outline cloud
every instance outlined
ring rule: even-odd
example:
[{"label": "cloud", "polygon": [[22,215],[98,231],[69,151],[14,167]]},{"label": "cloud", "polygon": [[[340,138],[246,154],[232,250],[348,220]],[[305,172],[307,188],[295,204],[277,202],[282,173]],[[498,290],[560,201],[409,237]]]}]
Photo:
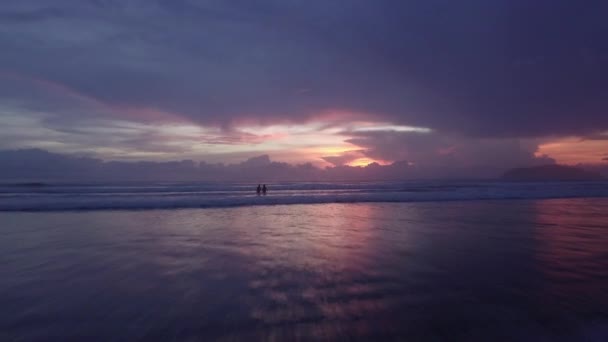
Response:
[{"label": "cloud", "polygon": [[483,137],[536,137],[550,135],[591,135],[608,129],[606,88],[608,84],[607,2],[476,0],[464,4],[457,2],[343,0],[330,2],[290,1],[100,1],[6,1],[0,10],[0,68],[29,81],[10,91],[11,79],[0,77],[3,103],[13,100],[11,107],[46,111],[57,124],[67,125],[85,115],[116,118],[144,109],[134,120],[145,123],[178,120],[228,127],[242,120],[264,122],[307,122],[322,112],[334,109],[364,113],[378,121],[429,128],[457,135]]},{"label": "cloud", "polygon": [[599,140],[603,141],[608,140],[608,132],[599,132],[601,133],[587,135],[582,139],[586,140]]},{"label": "cloud", "polygon": [[364,156],[364,151],[356,150],[358,151],[348,151],[338,155],[330,156],[326,156],[322,157],[322,159],[329,163],[334,165],[335,166],[339,166],[347,164],[351,162]]},{"label": "cloud", "polygon": [[404,160],[424,168],[433,169],[434,174],[441,170],[446,170],[441,175],[446,176],[454,173],[456,169],[476,169],[486,175],[499,172],[506,169],[517,167],[532,166],[556,163],[553,159],[546,156],[536,157],[538,142],[533,140],[512,139],[504,138],[473,138],[460,135],[453,135],[438,133],[401,132],[361,132],[351,133],[353,137],[347,141],[363,148],[364,155],[372,159],[389,160]]},{"label": "cloud", "polygon": [[95,158],[58,154],[39,149],[25,149],[21,150],[0,150],[0,178],[4,182],[33,181],[52,182],[56,181],[69,182],[104,181],[235,181],[258,182],[293,181],[377,180],[391,180],[445,178],[489,178],[497,177],[504,171],[493,168],[486,169],[475,166],[456,164],[439,167],[431,165],[416,165],[406,161],[400,161],[385,165],[374,163],[361,167],[339,165],[322,169],[309,163],[299,164],[272,161],[268,155],[262,155],[232,164],[201,162],[189,160],[157,162],[145,161],[105,161]]},{"label": "cloud", "polygon": [[10,150],[0,151],[0,161],[3,166],[0,170],[0,178],[4,181],[41,181],[46,182],[61,181],[65,182],[102,181],[157,181],[161,180],[182,181],[238,181],[261,182],[296,180],[357,180],[379,177],[386,179],[403,178],[403,173],[396,172],[397,166],[375,171],[373,166],[366,168],[357,168],[345,167],[320,169],[309,163],[301,164],[291,164],[273,161],[266,155],[251,158],[242,162],[233,164],[198,162],[190,160],[159,162],[104,161],[93,158],[57,154],[38,149],[28,149],[26,150]]}]

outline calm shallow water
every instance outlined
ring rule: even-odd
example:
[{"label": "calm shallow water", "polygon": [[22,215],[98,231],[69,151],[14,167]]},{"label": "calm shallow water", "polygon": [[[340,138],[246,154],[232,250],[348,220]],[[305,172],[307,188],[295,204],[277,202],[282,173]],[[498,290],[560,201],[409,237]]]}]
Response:
[{"label": "calm shallow water", "polygon": [[361,339],[458,340],[598,340],[608,340],[608,199],[557,199],[411,203],[382,203],[287,205],[207,209],[61,212],[0,212],[0,341],[157,341]]}]

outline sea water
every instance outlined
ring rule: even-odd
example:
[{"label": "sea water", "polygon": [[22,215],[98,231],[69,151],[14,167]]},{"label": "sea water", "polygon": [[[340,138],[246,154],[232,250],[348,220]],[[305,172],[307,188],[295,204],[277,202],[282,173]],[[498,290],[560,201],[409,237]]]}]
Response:
[{"label": "sea water", "polygon": [[412,181],[408,182],[382,182],[286,183],[268,184],[269,192],[265,195],[256,195],[257,184],[231,183],[119,183],[110,184],[100,183],[79,184],[69,183],[65,184],[57,183],[43,184],[35,183],[13,184],[0,184],[0,211],[98,210],[109,209],[162,209],[230,207],[261,205],[293,204],[384,202],[421,202],[506,199],[580,198],[585,197],[608,197],[608,182],[546,182],[540,183],[526,182],[470,181]]},{"label": "sea water", "polygon": [[[469,183],[407,183],[325,184],[270,184],[268,196],[256,196],[252,185],[70,185],[39,187],[5,186],[0,220],[0,341],[85,341],[342,340],[605,341],[608,336],[608,200],[604,183],[529,184]],[[381,198],[389,202],[371,202]]]}]

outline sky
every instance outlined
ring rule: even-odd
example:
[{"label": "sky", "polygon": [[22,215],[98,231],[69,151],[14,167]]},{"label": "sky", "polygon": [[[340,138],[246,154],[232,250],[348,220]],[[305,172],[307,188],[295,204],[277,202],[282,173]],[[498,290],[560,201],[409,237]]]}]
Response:
[{"label": "sky", "polygon": [[155,163],[169,174],[172,161],[190,161],[196,165],[243,165],[252,160],[271,165],[287,165],[289,170],[311,167],[348,175],[348,167],[361,169],[360,174],[451,177],[497,175],[510,168],[556,163],[600,168],[608,165],[608,39],[608,1],[525,0],[408,0],[306,0],[3,0],[0,9],[0,161],[48,162],[50,156],[88,163]]}]

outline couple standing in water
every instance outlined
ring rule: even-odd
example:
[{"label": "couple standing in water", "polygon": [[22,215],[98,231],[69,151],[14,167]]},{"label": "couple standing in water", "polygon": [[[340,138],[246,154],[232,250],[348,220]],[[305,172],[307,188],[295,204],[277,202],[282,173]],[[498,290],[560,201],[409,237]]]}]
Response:
[{"label": "couple standing in water", "polygon": [[259,184],[258,183],[257,189],[256,191],[259,196],[262,192],[265,196],[266,195],[267,189],[266,184],[263,185],[263,187]]}]

